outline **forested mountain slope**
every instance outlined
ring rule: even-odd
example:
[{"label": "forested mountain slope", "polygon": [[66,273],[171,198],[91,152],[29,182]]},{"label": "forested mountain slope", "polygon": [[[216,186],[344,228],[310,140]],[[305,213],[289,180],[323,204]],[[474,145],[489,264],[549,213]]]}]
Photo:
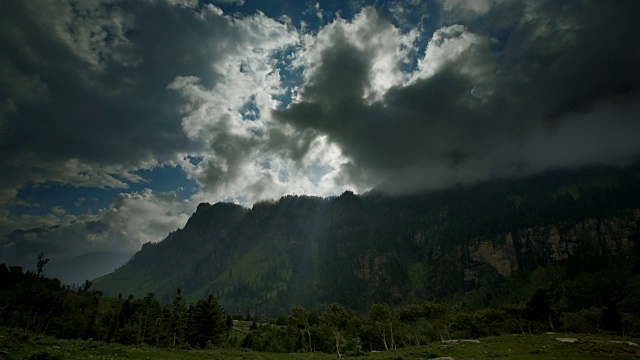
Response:
[{"label": "forested mountain slope", "polygon": [[276,201],[258,203],[249,210],[233,204],[201,204],[185,226],[157,244],[147,244],[123,267],[95,281],[95,287],[111,294],[128,293],[141,297],[153,291],[161,301],[169,302],[179,286],[191,301],[213,294],[230,311],[251,312],[271,316],[295,303],[314,308],[335,301],[356,310],[366,309],[373,303],[401,304],[425,300],[443,300],[453,302],[460,308],[471,308],[524,299],[540,287],[549,288],[557,307],[576,308],[604,305],[615,297],[623,299],[625,282],[640,270],[636,262],[640,247],[640,205],[639,166],[623,168],[604,168],[549,173],[533,178],[495,181],[408,196],[387,196],[375,191],[359,196],[349,192],[326,199],[302,196],[287,196]]}]

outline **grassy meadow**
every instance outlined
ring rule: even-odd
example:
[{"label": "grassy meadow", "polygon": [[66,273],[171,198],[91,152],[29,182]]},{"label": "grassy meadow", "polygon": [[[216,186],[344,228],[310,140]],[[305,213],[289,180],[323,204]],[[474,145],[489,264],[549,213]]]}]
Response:
[{"label": "grassy meadow", "polygon": [[[520,334],[481,338],[478,344],[450,344],[433,343],[418,347],[412,347],[386,351],[359,354],[349,353],[343,354],[343,358],[372,359],[429,359],[441,357],[449,357],[455,359],[581,359],[640,359],[640,346],[632,344],[640,343],[638,339],[609,336],[597,336],[574,334],[542,334],[538,335]],[[63,340],[41,335],[25,335],[22,331],[14,329],[0,329],[0,359],[32,359],[36,360],[59,359],[198,359],[336,359],[337,354],[307,353],[277,354],[238,349],[165,349],[146,346],[126,346],[115,344],[107,344],[101,341]],[[576,338],[578,342],[566,343],[555,340],[559,337]]]}]

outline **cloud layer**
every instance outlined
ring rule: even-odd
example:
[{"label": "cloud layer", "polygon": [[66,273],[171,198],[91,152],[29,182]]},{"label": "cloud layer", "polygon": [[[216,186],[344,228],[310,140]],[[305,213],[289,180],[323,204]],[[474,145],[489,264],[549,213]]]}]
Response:
[{"label": "cloud layer", "polygon": [[[504,24],[476,30],[462,24],[443,25],[433,33],[414,70],[385,78],[389,88],[381,88],[373,100],[368,94],[375,91],[376,78],[383,67],[387,74],[397,74],[409,52],[401,34],[385,38],[386,49],[370,40],[392,24],[378,18],[376,12],[366,9],[349,23],[339,19],[319,32],[309,52],[312,58],[299,99],[286,109],[275,111],[276,118],[301,130],[310,128],[327,135],[366,176],[365,183],[379,185],[393,192],[410,192],[503,176],[525,175],[554,168],[634,160],[640,150],[640,143],[634,140],[640,133],[638,98],[638,49],[631,44],[638,27],[628,15],[632,11],[617,4],[585,3],[530,2],[511,10],[510,17],[517,19],[503,38],[489,35],[501,31]],[[505,11],[501,6],[512,6],[507,2],[461,2],[445,1],[441,10],[463,12],[465,18]],[[387,54],[400,54],[381,64],[377,59]]]},{"label": "cloud layer", "polygon": [[2,261],[33,268],[38,253],[43,253],[54,262],[63,261],[89,252],[100,251],[136,252],[145,242],[155,242],[165,237],[170,232],[184,226],[192,209],[188,202],[180,202],[175,192],[161,193],[146,190],[127,194],[121,193],[109,207],[102,209],[95,214],[72,215],[58,207],[52,209],[51,213],[45,216],[19,216],[12,225],[16,227],[35,227],[28,230],[17,230],[7,235],[1,245]]},{"label": "cloud layer", "polygon": [[[13,234],[1,240],[0,260],[34,257],[34,251],[47,251],[62,258],[93,250],[116,249],[136,250],[145,241],[158,241],[170,230],[181,226],[199,201],[234,201],[249,205],[258,200],[290,194],[334,195],[345,190],[365,191],[375,187],[394,193],[422,191],[499,177],[523,176],[551,169],[600,163],[617,164],[636,159],[640,151],[639,49],[635,45],[640,26],[633,17],[640,7],[636,1],[558,1],[465,0],[356,2],[334,14],[330,3],[312,3],[302,15],[267,9],[246,8],[244,1],[219,1],[209,5],[197,1],[155,0],[131,2],[108,0],[86,2],[30,0],[0,3],[0,78],[0,231]],[[80,188],[119,189],[122,193],[108,206],[81,215],[52,203],[47,213],[15,212],[15,206],[36,206],[19,195],[26,186],[46,188],[54,184]],[[172,191],[158,190],[138,171],[159,169],[164,166],[178,167],[199,186],[195,194],[186,201],[177,196],[180,184]],[[150,190],[130,190],[134,184],[149,184]],[[224,13],[225,5],[244,12]]]}]

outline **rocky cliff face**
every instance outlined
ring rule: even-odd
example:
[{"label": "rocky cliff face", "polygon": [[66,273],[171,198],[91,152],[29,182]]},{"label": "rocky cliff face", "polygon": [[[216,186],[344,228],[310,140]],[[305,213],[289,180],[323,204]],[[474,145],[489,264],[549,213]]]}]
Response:
[{"label": "rocky cliff face", "polygon": [[[271,314],[297,303],[311,308],[337,301],[354,309],[366,309],[373,302],[399,303],[435,299],[459,299],[475,289],[484,288],[485,293],[520,274],[532,271],[537,267],[575,262],[579,267],[595,259],[605,259],[603,267],[632,262],[637,256],[640,240],[640,194],[638,172],[620,175],[616,186],[600,187],[597,177],[593,179],[582,175],[479,184],[475,186],[454,188],[439,192],[400,197],[390,197],[375,193],[358,196],[348,192],[338,197],[326,198],[288,196],[277,201],[255,204],[251,210],[228,204],[201,204],[183,229],[172,233],[160,243],[147,245],[127,264],[114,273],[96,280],[96,287],[115,294],[121,292],[142,296],[154,291],[160,300],[169,301],[179,286],[191,301],[213,293],[228,310],[242,311],[262,309]],[[631,275],[629,265],[615,267],[621,282]],[[566,189],[581,195],[574,198]]]},{"label": "rocky cliff face", "polygon": [[604,218],[590,217],[571,225],[542,225],[505,233],[492,237],[483,237],[472,240],[469,245],[457,248],[460,254],[467,253],[470,260],[463,266],[465,281],[476,281],[478,277],[478,264],[488,264],[504,277],[508,277],[523,267],[522,259],[535,257],[551,263],[566,260],[571,257],[583,254],[604,257],[627,258],[634,257],[636,252],[635,245],[640,233],[640,208],[622,211],[618,214]]}]

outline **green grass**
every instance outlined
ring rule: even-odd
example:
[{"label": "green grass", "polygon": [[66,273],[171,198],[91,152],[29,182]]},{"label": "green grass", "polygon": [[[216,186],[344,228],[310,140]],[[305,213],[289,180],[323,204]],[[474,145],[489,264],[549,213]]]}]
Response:
[{"label": "green grass", "polygon": [[277,265],[276,269],[279,280],[271,280],[267,282],[267,286],[268,290],[261,289],[260,297],[266,299],[276,299],[279,291],[287,289],[289,281],[292,276],[292,267],[290,262],[286,256],[269,257],[258,251],[250,251],[236,261],[231,268],[231,277],[229,271],[226,271],[221,274],[208,286],[203,287],[199,290],[189,295],[189,300],[195,299],[205,296],[209,293],[212,293],[211,288],[221,289],[222,293],[217,299],[223,304],[233,301],[234,305],[240,305],[244,307],[249,307],[256,305],[255,298],[250,296],[240,299],[232,299],[227,295],[241,279],[250,284],[257,283],[264,286],[260,278],[262,274],[266,274],[270,267]]},{"label": "green grass", "polygon": [[251,251],[246,254],[235,262],[232,267],[231,272],[233,276],[229,277],[229,271],[225,271],[216,278],[214,282],[215,284],[223,286],[230,286],[235,283],[238,279],[242,278],[246,281],[251,282],[258,280],[261,274],[267,271],[272,260],[274,260],[278,263],[279,271],[287,280],[291,275],[290,266],[285,256],[273,257],[269,257],[255,251]]},{"label": "green grass", "polygon": [[234,320],[234,324],[229,334],[230,339],[235,342],[239,344],[245,337],[250,331],[250,327],[253,321]]},{"label": "green grass", "polygon": [[132,293],[137,298],[141,298],[151,291],[155,293],[158,289],[167,288],[171,288],[175,290],[180,285],[173,279],[157,279],[153,274],[144,272],[132,267],[128,268],[126,267],[119,272],[114,272],[103,276],[93,280],[94,287],[105,292],[107,295],[116,296],[120,293],[125,297]]},{"label": "green grass", "polygon": [[[234,263],[231,271],[235,280],[241,277],[248,281],[252,281],[262,273],[264,267],[266,270],[267,263],[259,252],[250,251]],[[230,280],[228,271],[226,271],[216,278],[216,283],[224,283]]]},{"label": "green grass", "polygon": [[[393,351],[366,353],[357,359],[426,359],[438,357],[451,357],[457,360],[464,359],[575,359],[583,360],[590,359],[636,359],[640,357],[640,347],[611,341],[630,341],[638,343],[640,340],[613,336],[597,336],[573,334],[547,334],[543,335],[506,335],[480,339],[480,344],[464,344],[444,345],[438,342],[419,347],[404,348]],[[235,349],[212,349],[206,350],[184,349],[159,349],[147,346],[126,346],[114,344],[106,344],[100,341],[64,340],[38,335],[26,335],[19,329],[0,329],[0,350],[9,354],[7,359],[178,359],[333,359],[338,357],[334,354],[306,353],[282,354],[264,353]],[[579,339],[577,343],[563,343],[554,339],[558,337],[571,337]],[[357,358],[348,352],[342,357]]]},{"label": "green grass", "polygon": [[[570,334],[551,334],[547,335],[506,335],[494,337],[483,338],[479,344],[464,344],[448,345],[430,346],[433,352],[439,356],[450,356],[456,359],[494,359],[498,358],[511,359],[598,359],[603,358],[634,359],[640,357],[640,347],[624,344],[614,343],[610,341],[618,341],[623,339],[609,336],[594,336]],[[577,343],[564,343],[555,339],[559,337],[569,337],[578,339]],[[627,341],[638,342],[631,339],[624,339]]]}]

